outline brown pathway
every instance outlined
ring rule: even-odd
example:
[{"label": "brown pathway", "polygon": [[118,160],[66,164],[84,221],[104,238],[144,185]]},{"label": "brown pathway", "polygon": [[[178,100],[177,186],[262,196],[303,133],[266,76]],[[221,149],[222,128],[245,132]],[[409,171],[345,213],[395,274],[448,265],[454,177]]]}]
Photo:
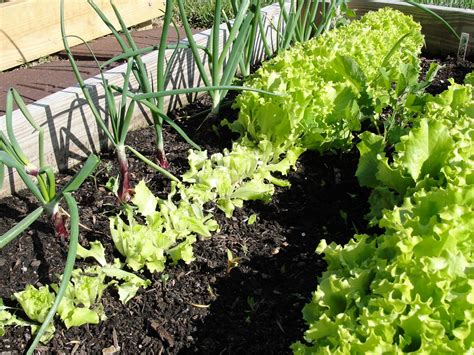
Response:
[{"label": "brown pathway", "polygon": [[[27,104],[38,100],[51,94],[76,84],[76,80],[64,53],[58,53],[58,59],[42,64],[25,68],[16,69],[0,73],[0,115],[5,114],[6,94],[9,88],[13,87],[20,93]],[[103,61],[121,53],[120,47],[113,36],[109,35],[92,41],[89,44],[94,52],[99,61]],[[84,79],[89,78],[99,73],[96,64],[92,59],[85,45],[79,45],[72,48],[73,53],[77,60],[77,63]],[[162,29],[160,26],[149,30],[137,31],[131,33],[139,48],[142,48],[158,44],[161,37]],[[177,43],[178,37],[175,30],[169,30],[168,43]],[[184,30],[179,28],[179,39],[185,38]],[[195,33],[201,31],[196,28]]]}]

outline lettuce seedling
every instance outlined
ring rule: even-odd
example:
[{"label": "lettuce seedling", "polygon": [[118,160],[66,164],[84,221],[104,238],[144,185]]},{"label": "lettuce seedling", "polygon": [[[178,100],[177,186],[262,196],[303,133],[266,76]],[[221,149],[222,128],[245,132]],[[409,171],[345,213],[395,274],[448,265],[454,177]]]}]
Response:
[{"label": "lettuce seedling", "polygon": [[12,314],[9,310],[13,308],[11,307],[5,306],[2,298],[0,298],[0,337],[4,336],[5,334],[5,327],[8,326],[25,326],[32,325],[31,323],[18,318],[15,314]]},{"label": "lettuce seedling", "polygon": [[[83,270],[79,269],[73,271],[70,283],[62,300],[58,308],[58,313],[68,329],[73,326],[79,326],[85,324],[98,324],[100,320],[106,319],[102,304],[99,302],[105,289],[114,282],[105,283],[105,276],[100,267],[94,266]],[[54,283],[52,287],[57,293],[58,287]]]},{"label": "lettuce seedling", "polygon": [[132,273],[123,270],[123,264],[117,259],[115,259],[113,264],[108,264],[105,258],[105,250],[102,244],[98,241],[90,242],[90,250],[79,245],[78,252],[78,257],[85,258],[92,257],[99,263],[101,267],[96,269],[96,274],[102,274],[114,280],[108,284],[114,285],[118,292],[120,301],[125,304],[131,299],[133,298],[140,287],[146,288],[151,284],[151,280],[145,280]]},{"label": "lettuce seedling", "polygon": [[[120,214],[110,219],[111,234],[115,245],[119,252],[126,257],[126,263],[132,270],[137,271],[145,266],[152,272],[162,272],[169,257],[174,262],[181,260],[187,263],[191,262],[194,258],[191,245],[195,242],[197,234],[208,238],[217,228],[217,223],[209,216],[204,216],[202,205],[186,201],[182,201],[177,204],[173,201],[178,192],[174,183],[171,192],[166,200],[159,199],[153,195],[142,180],[136,187],[132,202],[135,206],[136,210],[129,206],[124,213],[125,221]],[[139,223],[138,215],[145,219],[145,224]]]},{"label": "lettuce seedling", "polygon": [[[14,293],[14,297],[20,304],[28,318],[41,324],[45,323],[48,313],[53,305],[55,298],[54,293],[51,293],[48,285],[40,287],[38,289],[31,285],[27,285],[24,291]],[[48,342],[54,336],[55,328],[52,323],[47,326],[45,333],[41,336],[40,341],[44,343]],[[32,325],[32,333],[34,334],[38,331],[39,327],[38,325]]]}]

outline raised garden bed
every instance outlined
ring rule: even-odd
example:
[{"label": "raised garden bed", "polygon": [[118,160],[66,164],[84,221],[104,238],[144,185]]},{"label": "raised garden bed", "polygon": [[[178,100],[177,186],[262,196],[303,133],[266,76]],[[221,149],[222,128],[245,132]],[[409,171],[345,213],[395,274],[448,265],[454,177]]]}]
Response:
[{"label": "raised garden bed", "polygon": [[[208,353],[286,353],[293,342],[301,340],[306,327],[301,317],[301,309],[309,300],[318,283],[316,279],[326,268],[326,263],[313,252],[321,239],[343,245],[357,233],[380,234],[380,229],[368,229],[364,216],[369,212],[368,197],[371,189],[361,187],[354,174],[360,157],[353,145],[348,151],[322,154],[311,152],[304,153],[289,176],[290,188],[277,187],[270,203],[247,202],[228,219],[212,202],[205,205],[205,211],[212,211],[220,227],[219,232],[194,244],[195,261],[188,265],[181,263],[160,273],[143,272],[141,276],[151,279],[151,284],[125,306],[118,301],[115,289],[108,288],[102,301],[109,319],[99,324],[67,329],[58,322],[55,336],[49,344],[38,348],[46,351],[99,352],[104,350],[129,352]],[[5,299],[28,284],[48,284],[56,281],[54,274],[62,272],[64,265],[64,247],[51,237],[52,230],[46,219],[35,222],[31,231],[1,251],[0,257],[1,279],[0,297]],[[108,235],[109,219],[117,210],[115,199],[104,187],[109,176],[118,172],[105,152],[100,165],[94,174],[75,195],[81,210],[81,244],[101,240],[109,256],[120,257]],[[237,113],[228,109],[203,123],[186,118],[208,107],[210,103],[203,98],[186,109],[175,111],[173,115],[198,144],[212,154],[230,147],[236,135],[220,125],[222,119],[235,120]],[[460,84],[472,69],[472,62],[466,61],[423,59],[423,72],[427,72],[430,62],[437,61],[446,65],[438,74],[429,92],[436,94],[446,89],[451,76]],[[0,208],[5,217],[0,226],[1,233],[30,211],[33,202],[25,193],[2,200]],[[166,130],[166,148],[173,175],[180,176],[188,169],[186,152],[189,147],[174,132]],[[169,192],[169,182],[145,167],[136,159],[129,159],[133,169],[132,182],[144,179],[155,194],[164,199]],[[24,351],[30,339],[28,329],[9,327],[0,349]],[[128,139],[130,144],[143,152],[153,152],[153,133],[150,128],[132,133]],[[60,180],[67,181],[71,175],[65,174]],[[82,261],[78,261],[78,267],[87,265]]]},{"label": "raised garden bed", "polygon": [[[107,291],[103,301],[109,321],[67,330],[58,324],[57,335],[48,346],[39,347],[45,351],[51,350],[97,352],[114,345],[114,338],[123,352],[152,351],[215,353],[288,353],[290,344],[302,338],[305,328],[301,310],[315,288],[316,277],[326,269],[326,263],[314,251],[321,238],[344,245],[355,233],[367,232],[363,216],[368,212],[368,189],[360,187],[354,174],[357,167],[358,151],[324,156],[309,152],[301,158],[296,171],[290,175],[291,188],[278,191],[269,205],[257,202],[246,205],[231,219],[217,216],[222,230],[210,239],[197,244],[195,250],[197,260],[190,265],[179,265],[169,268],[164,274],[150,275],[153,284],[125,306],[118,301],[114,291]],[[28,284],[49,283],[55,279],[50,276],[63,271],[64,248],[50,236],[53,232],[46,219],[34,224],[29,232],[16,243],[1,251],[0,296],[5,299]],[[104,154],[95,179],[88,182],[76,196],[80,206],[82,223],[91,230],[81,229],[82,242],[100,240],[113,255],[118,257],[106,232],[109,224],[104,210],[115,211],[115,199],[103,186],[111,173],[108,169],[113,163]],[[182,118],[178,121],[211,153],[230,146],[230,135],[223,130],[218,137],[212,127],[219,122],[209,122],[196,131],[196,123]],[[2,217],[1,233],[28,212],[29,198],[27,193],[1,200],[0,208]],[[447,89],[447,79],[453,77],[460,83],[473,65],[469,62],[456,64],[439,60],[447,69],[435,78],[434,94]],[[188,148],[174,132],[167,132],[169,158],[175,174],[186,170],[186,152]],[[30,338],[28,329],[10,327],[0,343],[2,351],[24,351]],[[166,182],[135,159],[131,165],[137,169],[133,181],[146,179],[152,189],[161,195],[166,193]],[[129,139],[142,151],[152,151],[153,132],[150,128],[133,132]],[[227,248],[240,258],[238,266],[227,273]],[[177,118],[207,107],[205,102],[176,113]],[[250,227],[246,221],[255,212],[259,221]],[[221,116],[229,118],[234,113],[226,112]],[[425,69],[431,60],[425,60]]]}]

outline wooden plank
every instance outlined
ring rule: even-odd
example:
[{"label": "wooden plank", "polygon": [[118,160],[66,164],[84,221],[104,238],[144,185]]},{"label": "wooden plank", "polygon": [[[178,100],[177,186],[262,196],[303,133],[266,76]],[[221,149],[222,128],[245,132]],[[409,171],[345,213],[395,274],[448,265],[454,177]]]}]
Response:
[{"label": "wooden plank", "polygon": [[[0,4],[0,53],[0,70],[5,70],[56,52],[63,49],[60,28],[60,0],[18,0],[17,1]],[[85,0],[79,1],[65,1],[65,22],[68,33],[78,35],[88,41],[110,33],[106,25],[101,22],[97,15]],[[125,21],[130,27],[150,20],[163,14],[164,6],[164,0],[149,0],[145,1],[127,0],[115,0],[115,4],[120,10]],[[108,0],[95,0],[96,4],[105,12],[110,19],[114,19],[114,25],[118,25]],[[70,45],[81,43],[78,39],[70,39]]]},{"label": "wooden plank", "polygon": [[[459,40],[440,22],[422,10],[400,1],[380,0],[352,0],[349,5],[352,9],[357,9],[357,15],[361,16],[369,11],[375,11],[381,8],[388,6],[413,16],[414,20],[418,22],[422,25],[422,31],[425,36],[426,48],[426,53],[436,56],[445,56],[449,55],[456,56],[459,45]],[[426,5],[426,6],[446,20],[459,34],[464,32],[470,35],[466,57],[470,58],[474,58],[474,10],[438,6]]]},{"label": "wooden plank", "polygon": [[[74,86],[48,96],[27,106],[36,121],[45,131],[45,154],[46,162],[57,170],[75,165],[82,160],[91,152],[98,152],[105,142],[103,133],[99,129],[85,101],[79,87]],[[181,49],[167,79],[167,89],[194,87],[203,85],[190,50]],[[33,164],[38,164],[37,147],[37,138],[30,126],[18,110],[13,113],[14,129],[18,141],[25,153],[31,160]],[[263,9],[266,14],[265,32],[270,44],[274,48],[276,34],[269,21],[277,22],[279,8],[276,4]],[[6,171],[4,184],[0,193],[0,197],[23,188],[23,184],[16,174],[11,169]],[[85,81],[90,88],[91,93],[100,106],[104,108],[104,93],[99,76],[97,76]],[[132,130],[152,124],[148,114],[148,110],[141,107],[136,110],[131,125]],[[197,95],[182,95],[165,99],[169,111],[193,101]],[[121,85],[125,68],[124,64],[104,73],[110,84]],[[150,76],[155,78],[157,53],[155,52],[142,57]],[[210,37],[210,29],[193,36],[198,45],[206,45]],[[264,52],[262,44],[259,40],[254,49],[255,60],[263,58]],[[227,26],[223,24],[220,33],[222,38],[228,38]],[[6,131],[4,115],[0,119],[0,130]],[[138,85],[133,78],[130,83],[135,89]],[[168,60],[172,54],[171,50],[166,53]]]}]

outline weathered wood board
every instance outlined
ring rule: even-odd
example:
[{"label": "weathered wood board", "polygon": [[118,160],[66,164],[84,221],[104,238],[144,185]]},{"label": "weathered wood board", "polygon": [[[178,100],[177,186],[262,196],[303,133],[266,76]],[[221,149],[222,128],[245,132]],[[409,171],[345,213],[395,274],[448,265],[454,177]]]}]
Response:
[{"label": "weathered wood board", "polygon": [[[5,70],[56,52],[63,49],[60,28],[60,0],[17,0],[0,4],[0,70]],[[79,35],[87,41],[91,40],[110,33],[106,25],[101,22],[98,16],[89,5],[86,0],[65,0],[65,23],[69,33]],[[164,5],[164,0],[115,0],[115,4],[121,11],[127,25],[132,26],[146,22],[152,19],[163,15]],[[96,4],[103,10],[110,19],[114,19],[113,25],[118,26],[109,0],[95,0]],[[77,39],[70,39],[71,46],[81,42]]]},{"label": "weathered wood board", "polygon": [[[444,56],[448,55],[456,56],[458,52],[459,41],[441,22],[422,10],[411,5],[400,1],[374,0],[352,0],[349,5],[353,9],[357,9],[357,15],[362,16],[367,12],[379,9],[388,6],[410,15],[422,25],[422,31],[425,36],[426,48],[426,52],[432,55],[439,56]],[[427,5],[425,6],[443,18],[455,29],[458,34],[464,32],[470,35],[466,56],[472,59],[474,56],[474,10],[437,6]]]}]

